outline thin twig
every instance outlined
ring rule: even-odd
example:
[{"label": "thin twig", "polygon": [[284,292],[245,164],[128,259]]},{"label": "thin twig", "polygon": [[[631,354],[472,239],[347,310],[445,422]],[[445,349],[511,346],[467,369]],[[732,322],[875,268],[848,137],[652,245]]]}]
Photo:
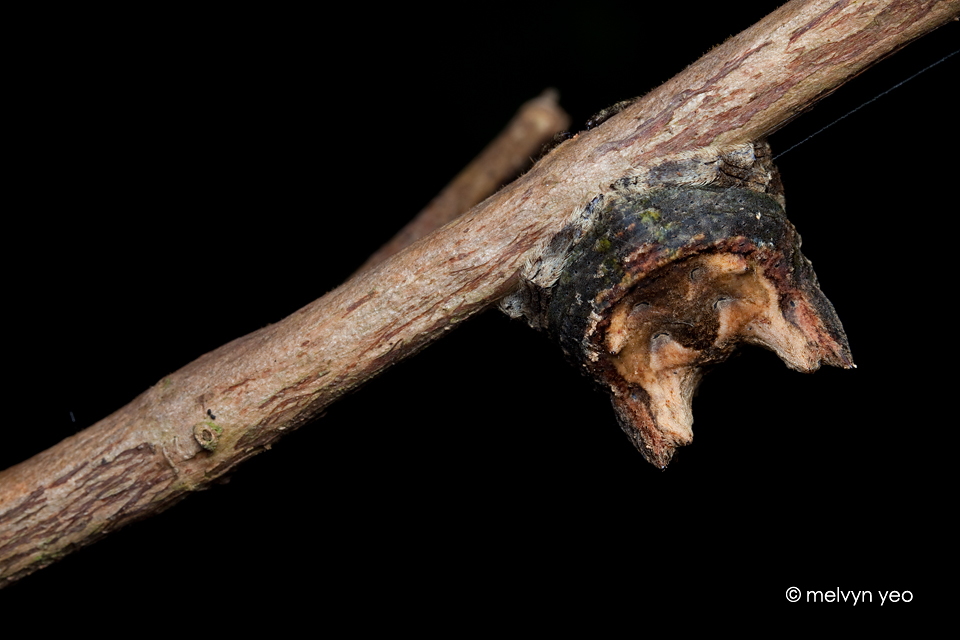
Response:
[{"label": "thin twig", "polygon": [[221,347],[180,369],[104,420],[24,462],[0,473],[0,578],[5,584],[28,574],[134,520],[156,513],[266,448],[281,435],[308,422],[343,395],[440,337],[447,328],[495,303],[516,286],[518,274],[583,207],[616,180],[681,157],[733,149],[763,138],[873,63],[959,15],[957,0],[927,3],[883,1],[872,4],[796,0],[727,42],[604,124],[561,145],[524,176],[451,223],[281,321]]},{"label": "thin twig", "polygon": [[555,90],[548,90],[536,98],[525,103],[501,133],[438,194],[432,201],[391,239],[369,257],[355,274],[380,263],[409,245],[451,221],[483,200],[529,165],[533,156],[556,134],[569,127],[570,119],[557,102],[558,94]]}]

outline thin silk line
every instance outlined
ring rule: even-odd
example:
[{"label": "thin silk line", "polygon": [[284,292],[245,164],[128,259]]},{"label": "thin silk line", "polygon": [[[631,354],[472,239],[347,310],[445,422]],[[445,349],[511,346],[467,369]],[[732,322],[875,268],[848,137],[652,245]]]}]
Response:
[{"label": "thin silk line", "polygon": [[959,52],[958,50],[947,55],[923,69],[855,108],[820,129],[782,152],[773,157],[774,160],[811,139],[833,125],[894,90],[946,60]]}]

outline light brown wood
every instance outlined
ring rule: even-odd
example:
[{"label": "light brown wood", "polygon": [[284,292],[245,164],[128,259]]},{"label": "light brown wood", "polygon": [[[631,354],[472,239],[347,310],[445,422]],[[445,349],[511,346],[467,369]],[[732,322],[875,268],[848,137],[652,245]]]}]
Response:
[{"label": "light brown wood", "polygon": [[[512,288],[518,272],[581,207],[613,181],[662,159],[707,148],[731,148],[767,135],[869,65],[956,16],[960,8],[956,1],[859,3],[793,2],[723,45],[601,127],[564,144],[524,176],[452,224],[357,277],[283,321],[232,342],[192,362],[93,427],[0,474],[0,575],[5,582],[17,579],[135,519],[157,512],[269,446],[278,436],[307,422],[340,396],[430,343],[459,321],[491,305]],[[220,434],[207,430],[208,408],[214,411]]]},{"label": "light brown wood", "polygon": [[529,165],[532,157],[539,155],[541,148],[556,134],[570,127],[570,118],[557,103],[558,95],[555,90],[549,90],[523,105],[504,130],[419,213],[382,247],[372,254],[357,271],[358,273],[381,262],[460,215],[483,200]]}]

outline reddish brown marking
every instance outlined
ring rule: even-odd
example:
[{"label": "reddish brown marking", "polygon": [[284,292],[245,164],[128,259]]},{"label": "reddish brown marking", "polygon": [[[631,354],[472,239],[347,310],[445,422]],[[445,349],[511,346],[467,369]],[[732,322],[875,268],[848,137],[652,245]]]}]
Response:
[{"label": "reddish brown marking", "polygon": [[[329,373],[325,371],[307,376],[296,383],[282,389],[261,403],[258,408],[264,408],[283,397],[291,393],[296,393],[301,391],[305,388],[311,387],[321,378]],[[284,402],[279,403],[278,407],[283,406]],[[278,410],[275,407],[274,411]]]},{"label": "reddish brown marking", "polygon": [[[678,93],[658,115],[644,122],[632,135],[619,141],[614,145],[604,145],[597,150],[598,154],[613,150],[621,150],[632,145],[639,139],[647,137],[649,132],[664,128],[671,120],[675,112],[695,97],[703,93],[711,91],[714,86],[731,73],[742,66],[746,60],[771,43],[764,42],[753,48],[745,51],[738,57],[725,63],[717,73],[705,80],[701,87],[695,90],[688,90]],[[717,123],[716,129],[710,129],[698,136],[689,128],[645,153],[640,160],[672,154],[684,149],[707,145],[718,135],[733,128],[727,124]],[[722,122],[727,123],[728,114],[724,114]]]},{"label": "reddish brown marking", "polygon": [[225,391],[225,393],[230,393],[239,388],[246,385],[248,383],[254,381],[252,378],[247,378],[242,381],[229,387]]},{"label": "reddish brown marking", "polygon": [[[23,502],[15,508],[0,515],[0,526],[14,522],[23,514],[36,507],[40,507],[46,502],[46,498],[42,495],[46,492],[44,488],[40,488],[29,494]],[[0,547],[1,551],[7,547]]]},{"label": "reddish brown marking", "polygon": [[71,471],[57,479],[49,486],[53,487],[58,486],[64,483],[68,480],[74,475],[83,469],[89,462],[85,462]]},{"label": "reddish brown marking", "polygon": [[802,27],[794,31],[789,40],[791,43],[798,38],[811,29],[821,24],[827,17],[836,13],[849,4],[848,0],[842,2],[838,2],[831,6],[829,9],[818,16],[813,20]]},{"label": "reddish brown marking", "polygon": [[344,317],[348,315],[365,303],[377,295],[377,291],[372,291],[358,299],[347,307],[343,315]]}]

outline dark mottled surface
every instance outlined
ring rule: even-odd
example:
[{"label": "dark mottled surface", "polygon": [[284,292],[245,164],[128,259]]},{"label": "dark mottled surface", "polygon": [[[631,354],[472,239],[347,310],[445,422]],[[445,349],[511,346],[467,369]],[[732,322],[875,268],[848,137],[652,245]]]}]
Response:
[{"label": "dark mottled surface", "polygon": [[710,249],[723,241],[727,246],[740,237],[750,246],[778,245],[790,251],[799,238],[779,205],[772,197],[746,189],[686,188],[669,187],[639,194],[628,191],[618,192],[592,204],[597,223],[572,251],[570,266],[552,292],[547,312],[550,332],[560,340],[565,352],[572,356],[578,352],[591,312],[603,314],[646,275],[670,262]]}]

